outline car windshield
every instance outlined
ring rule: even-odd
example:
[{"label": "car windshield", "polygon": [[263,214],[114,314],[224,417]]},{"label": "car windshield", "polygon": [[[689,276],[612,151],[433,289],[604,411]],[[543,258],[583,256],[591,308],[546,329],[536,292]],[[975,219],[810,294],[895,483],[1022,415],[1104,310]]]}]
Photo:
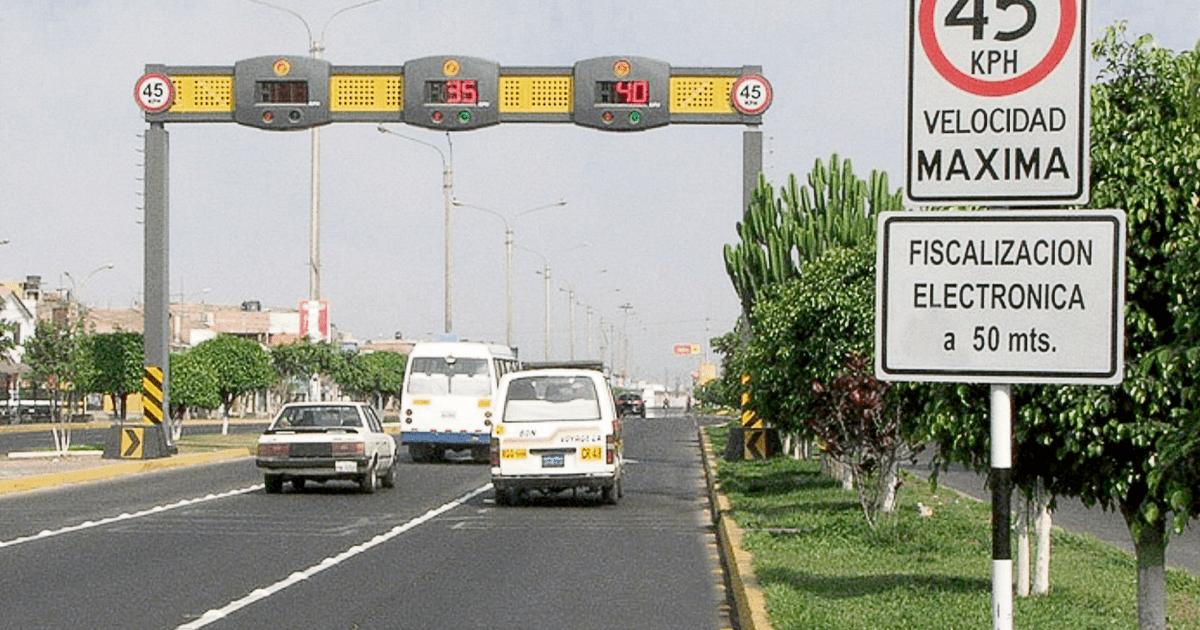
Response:
[{"label": "car windshield", "polygon": [[409,372],[406,376],[407,386],[409,394],[430,395],[457,395],[486,396],[491,394],[492,387],[488,371],[488,360],[481,358],[427,357],[413,358]]},{"label": "car windshield", "polygon": [[277,430],[302,429],[319,429],[335,427],[362,427],[361,419],[355,407],[343,405],[331,405],[325,406],[305,405],[284,408],[270,429]]},{"label": "car windshield", "polygon": [[504,422],[519,422],[549,420],[600,420],[600,406],[595,386],[590,378],[567,376],[538,376],[512,379],[509,384],[504,411]]}]

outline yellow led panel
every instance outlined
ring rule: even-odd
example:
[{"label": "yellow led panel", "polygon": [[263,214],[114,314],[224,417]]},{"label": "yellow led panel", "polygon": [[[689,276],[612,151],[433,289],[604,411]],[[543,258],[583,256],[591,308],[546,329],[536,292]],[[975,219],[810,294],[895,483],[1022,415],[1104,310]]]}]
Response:
[{"label": "yellow led panel", "polygon": [[335,75],[330,78],[330,112],[395,112],[403,109],[403,77],[398,75]]},{"label": "yellow led panel", "polygon": [[670,81],[670,114],[736,114],[737,110],[733,106],[730,98],[732,87],[738,77],[694,76],[671,76]]},{"label": "yellow led panel", "polygon": [[504,113],[569,113],[573,111],[573,79],[571,75],[552,75],[546,76],[524,75],[500,76],[499,91],[499,112]]},{"label": "yellow led panel", "polygon": [[178,75],[170,77],[176,92],[174,103],[169,110],[170,113],[229,112],[233,111],[233,77],[229,75]]}]

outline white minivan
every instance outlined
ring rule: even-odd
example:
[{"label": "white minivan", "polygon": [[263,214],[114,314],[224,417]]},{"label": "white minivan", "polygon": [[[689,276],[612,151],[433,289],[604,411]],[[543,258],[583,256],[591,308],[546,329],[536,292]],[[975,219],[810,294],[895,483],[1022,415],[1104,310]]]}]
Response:
[{"label": "white minivan", "polygon": [[493,426],[490,440],[491,472],[497,504],[511,505],[520,493],[532,490],[548,493],[571,489],[599,490],[605,503],[615,504],[622,493],[623,448],[622,422],[617,415],[612,391],[602,372],[588,369],[544,369],[514,372],[502,377],[498,389],[499,421]]}]

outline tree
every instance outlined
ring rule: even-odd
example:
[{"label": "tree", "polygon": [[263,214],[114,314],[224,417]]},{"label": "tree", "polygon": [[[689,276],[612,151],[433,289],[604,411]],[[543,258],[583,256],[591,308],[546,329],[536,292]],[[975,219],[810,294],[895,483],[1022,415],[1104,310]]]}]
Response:
[{"label": "tree", "polygon": [[[821,257],[826,251],[871,246],[874,242],[876,216],[879,212],[902,209],[901,190],[889,191],[887,173],[872,171],[868,181],[861,180],[854,174],[850,159],[840,160],[836,154],[829,158],[828,167],[817,159],[804,187],[798,185],[794,174],[778,192],[761,177],[744,220],[736,225],[741,242],[724,247],[726,270],[743,305],[744,321],[739,324],[739,345],[725,345],[723,389],[727,394],[740,395],[742,388],[738,382],[743,374],[748,373],[754,362],[741,356],[751,335],[758,335],[755,304],[775,288],[802,277],[805,265]],[[768,370],[761,375],[767,380],[751,379],[751,403],[759,417],[784,426],[801,417],[798,407],[789,409],[788,400],[795,400],[794,390],[802,383],[806,389],[809,377],[784,383]],[[838,366],[845,356],[835,356],[831,360]],[[778,350],[786,355],[791,348],[783,347]]]},{"label": "tree", "polygon": [[[1125,381],[1118,387],[1014,387],[1013,394],[1018,416],[1014,425],[1014,484],[1027,493],[1039,477],[1053,495],[1078,497],[1086,504],[1120,511],[1129,528],[1137,556],[1138,626],[1144,630],[1165,629],[1165,555],[1168,513],[1174,511],[1177,525],[1200,514],[1200,493],[1196,493],[1200,404],[1196,388],[1200,307],[1194,296],[1199,275],[1195,250],[1200,232],[1200,127],[1197,114],[1198,50],[1177,54],[1155,47],[1148,36],[1128,42],[1123,24],[1108,29],[1092,50],[1101,67],[1100,80],[1092,89],[1092,205],[1127,210]],[[983,467],[988,453],[985,386],[942,386],[937,419],[931,427],[945,455]]]},{"label": "tree", "polygon": [[270,352],[272,362],[281,379],[279,393],[282,400],[290,398],[297,381],[306,383],[316,375],[332,375],[344,365],[346,359],[328,342],[313,343],[307,340],[301,340],[291,343],[273,347]]},{"label": "tree", "polygon": [[385,407],[390,397],[398,396],[403,385],[407,356],[392,352],[373,352],[364,354],[349,355],[342,366],[334,375],[335,379],[342,388],[353,396],[361,398],[371,398],[376,407],[381,408]]},{"label": "tree", "polygon": [[223,334],[203,342],[188,352],[196,353],[200,359],[208,363],[217,377],[219,394],[224,411],[224,421],[221,434],[227,434],[231,408],[236,399],[247,392],[266,388],[274,381],[276,374],[269,353],[257,342],[249,339]]},{"label": "tree", "polygon": [[772,417],[781,428],[819,438],[826,453],[848,468],[869,525],[875,527],[879,512],[891,512],[899,464],[917,451],[909,437],[914,428],[903,420],[923,409],[914,384],[884,385],[871,376],[874,331],[875,253],[869,242],[855,249],[830,249],[804,265],[800,277],[765,291],[754,307],[752,338],[745,352],[745,371],[750,375],[752,403],[756,411]]},{"label": "tree", "polygon": [[0,360],[8,361],[10,357],[10,353],[17,347],[16,340],[16,335],[19,330],[19,324],[16,322],[11,322],[0,319]]},{"label": "tree", "polygon": [[53,423],[52,432],[56,449],[64,453],[70,446],[70,417],[62,415],[59,405],[60,393],[73,391],[81,370],[81,339],[83,335],[83,322],[81,318],[75,318],[66,313],[67,317],[55,317],[37,322],[33,336],[26,342],[24,360],[31,368],[31,380],[50,392]]},{"label": "tree", "polygon": [[104,393],[110,395],[119,418],[126,419],[127,399],[129,395],[141,391],[144,368],[144,351],[142,334],[127,332],[116,332],[90,335],[84,344],[84,360],[89,366],[90,377],[83,385],[83,389],[90,392]]},{"label": "tree", "polygon": [[[182,421],[185,417],[190,408],[214,409],[222,404],[219,388],[219,382],[215,371],[203,356],[190,351],[180,353],[171,353],[170,358],[171,392],[170,399],[172,417]],[[182,433],[182,422],[172,423],[175,434],[172,440],[178,440]]]},{"label": "tree", "polygon": [[742,303],[744,315],[751,316],[758,294],[769,286],[799,277],[804,262],[814,260],[828,249],[843,247],[852,248],[874,240],[876,214],[902,208],[902,196],[899,188],[889,193],[887,173],[872,171],[868,181],[861,180],[854,173],[849,158],[841,162],[835,153],[830,157],[828,168],[818,159],[808,177],[806,186],[798,186],[795,176],[791,174],[777,196],[773,187],[761,176],[743,221],[736,224],[740,243],[724,246],[724,256],[727,272]]}]

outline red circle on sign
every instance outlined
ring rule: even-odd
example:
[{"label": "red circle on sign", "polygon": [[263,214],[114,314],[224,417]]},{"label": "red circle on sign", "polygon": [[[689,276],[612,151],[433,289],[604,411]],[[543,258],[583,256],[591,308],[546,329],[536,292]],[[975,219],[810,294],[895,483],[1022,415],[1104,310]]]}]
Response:
[{"label": "red circle on sign", "polygon": [[[732,86],[730,92],[734,107],[744,114],[751,115],[756,115],[764,113],[772,103],[773,97],[773,91],[771,85],[762,75],[750,74],[738,78]],[[762,102],[756,107],[748,107],[739,102],[736,96],[740,87],[748,81],[754,81],[760,83],[763,87],[764,93],[762,97]]]},{"label": "red circle on sign", "polygon": [[[136,102],[148,113],[155,114],[165,112],[173,105],[176,94],[174,85],[169,77],[161,73],[149,73],[142,76],[135,85],[134,93]],[[151,80],[160,82],[165,85],[166,94],[158,98],[162,98],[161,103],[156,105],[143,94],[143,89]]]},{"label": "red circle on sign", "polygon": [[957,69],[945,56],[938,41],[934,27],[934,15],[936,0],[921,0],[918,22],[923,47],[927,57],[939,74],[952,84],[967,92],[982,96],[1009,96],[1023,91],[1038,83],[1052,72],[1063,59],[1073,39],[1077,16],[1075,0],[1060,0],[1061,14],[1059,28],[1054,41],[1047,55],[1031,69],[1022,75],[1001,81],[984,81],[970,76]]}]

